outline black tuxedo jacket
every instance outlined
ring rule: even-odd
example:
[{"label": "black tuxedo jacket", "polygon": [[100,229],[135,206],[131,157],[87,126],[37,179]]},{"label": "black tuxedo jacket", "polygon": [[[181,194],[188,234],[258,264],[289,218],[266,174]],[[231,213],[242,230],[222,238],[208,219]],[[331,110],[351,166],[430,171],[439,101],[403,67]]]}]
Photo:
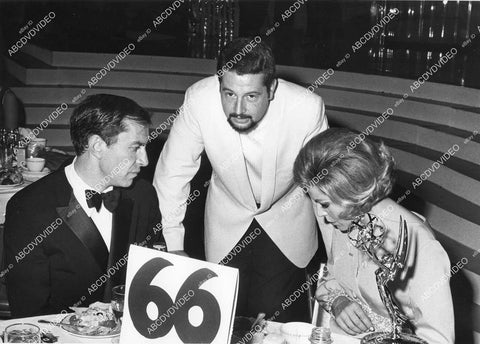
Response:
[{"label": "black tuxedo jacket", "polygon": [[143,180],[136,180],[130,188],[118,188],[121,194],[118,208],[113,212],[112,239],[109,253],[103,240],[94,223],[86,214],[76,199],[62,169],[51,174],[32,184],[15,194],[7,205],[5,228],[5,243],[6,263],[9,267],[6,277],[8,297],[13,318],[70,311],[69,307],[74,305],[85,307],[96,301],[108,301],[110,291],[113,286],[124,283],[126,267],[125,260],[129,245],[135,243],[145,246],[150,246],[160,238],[161,218],[156,193],[152,185]]}]

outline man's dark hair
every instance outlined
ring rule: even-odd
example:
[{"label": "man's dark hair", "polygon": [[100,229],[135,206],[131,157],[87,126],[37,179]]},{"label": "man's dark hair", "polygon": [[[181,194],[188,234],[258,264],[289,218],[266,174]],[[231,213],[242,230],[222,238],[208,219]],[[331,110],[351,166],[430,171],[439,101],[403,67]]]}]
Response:
[{"label": "man's dark hair", "polygon": [[116,142],[118,134],[127,130],[124,120],[128,119],[146,126],[151,124],[150,116],[148,112],[131,99],[119,96],[106,94],[98,94],[89,96],[76,107],[70,119],[70,129],[71,139],[77,155],[83,154],[88,146],[88,139],[93,135],[98,135],[109,145]]},{"label": "man's dark hair", "polygon": [[[264,73],[264,85],[268,88],[270,87],[275,78],[275,60],[271,48],[261,40],[258,44],[256,38],[246,37],[241,38],[236,38],[224,46],[217,60],[217,69],[220,81],[221,81],[223,73],[219,73],[226,70],[235,72],[239,75],[248,74],[255,74]],[[250,49],[254,44],[255,46],[250,51]],[[227,66],[227,63],[234,66]],[[237,58],[234,57],[238,54]]]}]

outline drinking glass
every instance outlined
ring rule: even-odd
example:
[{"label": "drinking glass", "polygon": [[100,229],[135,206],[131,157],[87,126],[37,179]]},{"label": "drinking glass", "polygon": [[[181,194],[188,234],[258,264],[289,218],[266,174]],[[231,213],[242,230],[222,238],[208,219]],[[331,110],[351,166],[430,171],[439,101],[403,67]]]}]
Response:
[{"label": "drinking glass", "polygon": [[4,170],[9,170],[13,166],[13,162],[15,159],[15,146],[18,139],[18,131],[12,130],[0,129],[0,168]]},{"label": "drinking glass", "polygon": [[42,157],[44,155],[46,148],[46,139],[44,138],[34,138],[27,144],[26,151],[26,158],[38,157]]},{"label": "drinking glass", "polygon": [[125,292],[125,285],[117,285],[119,286],[115,286],[112,290],[112,295],[111,306],[114,314],[117,320],[117,321],[121,322],[123,317],[124,300]]},{"label": "drinking glass", "polygon": [[153,247],[156,250],[164,252],[167,252],[167,247],[165,243],[161,242],[161,243],[154,244]]},{"label": "drinking glass", "polygon": [[40,328],[34,324],[26,323],[18,323],[8,326],[5,330],[5,343],[41,343]]}]

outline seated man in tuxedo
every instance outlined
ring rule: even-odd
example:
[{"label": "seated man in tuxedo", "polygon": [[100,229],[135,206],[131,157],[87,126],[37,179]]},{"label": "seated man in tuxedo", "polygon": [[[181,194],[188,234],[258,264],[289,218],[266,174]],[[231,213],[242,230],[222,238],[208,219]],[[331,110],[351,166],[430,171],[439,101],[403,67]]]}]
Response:
[{"label": "seated man in tuxedo", "polygon": [[86,306],[95,301],[109,301],[112,286],[124,283],[129,244],[135,243],[150,247],[157,239],[161,221],[157,197],[152,185],[144,180],[134,180],[141,168],[149,163],[144,146],[147,142],[150,119],[148,112],[130,99],[112,95],[100,94],[90,96],[77,106],[70,119],[71,138],[77,155],[71,164],[43,178],[20,191],[10,200],[7,206],[5,229],[6,263],[13,265],[6,276],[9,301],[13,317],[21,317],[69,311],[69,306]]}]

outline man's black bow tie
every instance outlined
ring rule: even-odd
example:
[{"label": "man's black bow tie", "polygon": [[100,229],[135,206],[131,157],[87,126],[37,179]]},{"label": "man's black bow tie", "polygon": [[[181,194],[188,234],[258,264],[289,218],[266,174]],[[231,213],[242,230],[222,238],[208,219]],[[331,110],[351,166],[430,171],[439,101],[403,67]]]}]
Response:
[{"label": "man's black bow tie", "polygon": [[87,204],[89,208],[95,208],[98,212],[100,209],[103,201],[105,208],[111,212],[115,210],[118,205],[120,194],[120,190],[114,189],[106,193],[99,193],[93,190],[85,190]]}]

